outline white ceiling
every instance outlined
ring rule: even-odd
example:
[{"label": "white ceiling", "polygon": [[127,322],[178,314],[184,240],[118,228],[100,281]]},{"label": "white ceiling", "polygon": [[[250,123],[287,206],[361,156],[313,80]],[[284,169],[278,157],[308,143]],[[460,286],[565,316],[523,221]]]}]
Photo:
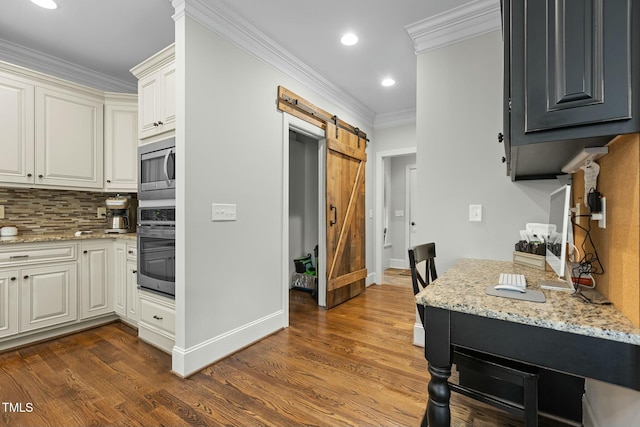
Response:
[{"label": "white ceiling", "polygon": [[[378,116],[413,110],[415,106],[416,82],[416,58],[413,44],[405,26],[471,2],[466,0],[326,0],[319,2],[299,0],[198,0],[204,3],[224,3],[225,8],[237,11],[242,17],[283,48],[327,80],[369,108]],[[135,92],[136,80],[128,70],[174,41],[173,8],[169,0],[57,0],[59,8],[52,11],[39,8],[27,0],[2,0],[0,16],[0,59],[48,72],[69,75],[69,69],[76,67],[85,72],[74,80],[105,90]],[[345,47],[338,41],[345,31],[354,31],[361,41],[355,46]],[[379,82],[389,75],[398,82],[391,88],[382,87]],[[86,79],[92,73],[98,83]]]}]

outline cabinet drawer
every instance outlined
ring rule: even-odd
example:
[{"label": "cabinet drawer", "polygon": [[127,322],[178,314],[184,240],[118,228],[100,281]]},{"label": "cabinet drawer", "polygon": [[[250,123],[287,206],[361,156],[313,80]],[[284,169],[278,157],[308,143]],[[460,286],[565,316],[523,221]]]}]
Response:
[{"label": "cabinet drawer", "polygon": [[143,323],[150,327],[163,332],[173,337],[175,333],[175,308],[167,304],[142,297],[140,299],[140,323]]},{"label": "cabinet drawer", "polygon": [[76,260],[76,245],[72,243],[67,244],[27,246],[17,244],[7,248],[0,249],[0,267],[10,266],[29,265],[52,262],[63,261]]},{"label": "cabinet drawer", "polygon": [[128,243],[126,247],[127,253],[127,259],[130,260],[134,260],[134,262],[137,258],[137,248],[136,244],[130,244]]}]

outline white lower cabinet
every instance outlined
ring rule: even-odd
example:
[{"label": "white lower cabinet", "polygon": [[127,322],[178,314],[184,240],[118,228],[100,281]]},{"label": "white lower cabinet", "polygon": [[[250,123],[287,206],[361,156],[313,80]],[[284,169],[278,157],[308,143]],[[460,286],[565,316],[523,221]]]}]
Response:
[{"label": "white lower cabinet", "polygon": [[171,354],[175,339],[175,301],[170,298],[164,297],[154,293],[140,291],[139,294],[139,338]]},{"label": "white lower cabinet", "polygon": [[19,270],[20,301],[19,305],[21,309],[19,331],[24,332],[73,321],[77,319],[77,262],[23,268]]},{"label": "white lower cabinet", "polygon": [[101,242],[81,243],[80,247],[81,251],[80,259],[81,271],[80,303],[81,313],[80,319],[85,319],[113,312],[113,274],[112,269],[113,245],[112,241]]},{"label": "white lower cabinet", "polygon": [[135,242],[116,241],[114,245],[114,266],[113,270],[115,274],[115,299],[114,308],[116,313],[120,316],[122,320],[136,326],[138,321],[138,295],[136,275],[136,246]]},{"label": "white lower cabinet", "polygon": [[127,300],[127,304],[126,317],[129,321],[137,323],[139,318],[138,313],[138,308],[139,302],[137,284],[137,266],[135,261],[127,261],[126,276]]},{"label": "white lower cabinet", "polygon": [[18,270],[0,270],[0,338],[18,334],[18,275]]}]

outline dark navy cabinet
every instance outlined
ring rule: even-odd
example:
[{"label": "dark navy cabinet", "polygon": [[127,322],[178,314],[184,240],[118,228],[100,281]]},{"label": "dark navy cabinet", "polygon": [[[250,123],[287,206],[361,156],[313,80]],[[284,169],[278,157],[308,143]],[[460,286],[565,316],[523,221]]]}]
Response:
[{"label": "dark navy cabinet", "polygon": [[640,131],[640,27],[640,0],[503,0],[504,71],[504,129],[505,159],[511,179],[530,179],[554,177],[571,157],[583,147],[604,145],[616,135]]}]

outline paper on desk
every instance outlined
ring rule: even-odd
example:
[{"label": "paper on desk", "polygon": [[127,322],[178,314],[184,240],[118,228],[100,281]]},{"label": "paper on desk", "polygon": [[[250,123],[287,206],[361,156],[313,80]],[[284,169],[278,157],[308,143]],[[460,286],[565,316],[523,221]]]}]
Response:
[{"label": "paper on desk", "polygon": [[580,167],[584,172],[584,197],[583,201],[584,205],[588,208],[588,193],[592,190],[596,191],[597,185],[597,178],[599,174],[600,167],[597,163],[590,160],[587,160],[584,165]]}]

